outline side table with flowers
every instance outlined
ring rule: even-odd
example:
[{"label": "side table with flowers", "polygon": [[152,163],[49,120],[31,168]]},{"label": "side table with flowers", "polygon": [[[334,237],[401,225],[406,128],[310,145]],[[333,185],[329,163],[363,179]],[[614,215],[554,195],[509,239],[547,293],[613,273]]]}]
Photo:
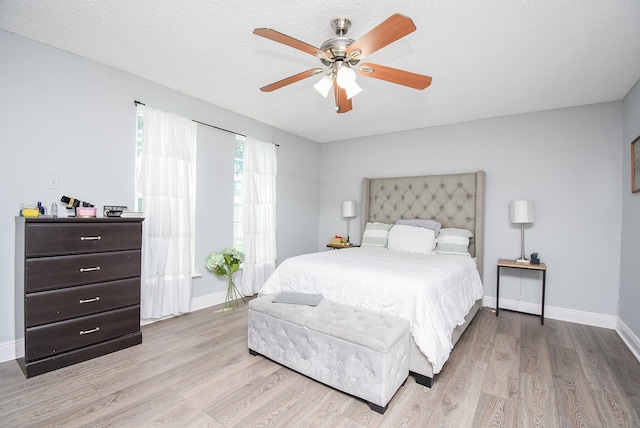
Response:
[{"label": "side table with flowers", "polygon": [[220,252],[212,252],[207,258],[205,264],[207,270],[221,276],[227,276],[228,280],[227,294],[224,305],[221,312],[228,310],[235,310],[238,306],[238,299],[242,299],[243,303],[247,303],[244,297],[238,290],[233,279],[233,274],[239,270],[240,266],[244,261],[244,256],[243,252],[236,249],[227,247]]}]

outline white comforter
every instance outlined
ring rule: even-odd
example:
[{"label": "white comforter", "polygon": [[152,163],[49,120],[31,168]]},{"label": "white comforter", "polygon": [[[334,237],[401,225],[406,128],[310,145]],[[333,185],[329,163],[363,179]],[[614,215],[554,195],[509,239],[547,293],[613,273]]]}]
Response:
[{"label": "white comforter", "polygon": [[433,365],[434,374],[438,373],[448,358],[453,346],[451,339],[454,328],[464,322],[464,318],[476,300],[483,296],[483,287],[473,258],[467,256],[451,255],[400,253],[381,248],[362,247],[348,249],[327,251],[292,257],[282,263],[261,288],[260,294],[274,294],[284,290],[307,293],[320,293],[327,299],[338,302],[388,312],[410,321],[412,335],[419,348]]}]

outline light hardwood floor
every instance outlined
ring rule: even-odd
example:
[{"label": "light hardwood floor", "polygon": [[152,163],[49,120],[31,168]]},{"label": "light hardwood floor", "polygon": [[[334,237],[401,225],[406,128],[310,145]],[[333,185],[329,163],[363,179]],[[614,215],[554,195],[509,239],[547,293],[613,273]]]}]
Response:
[{"label": "light hardwood floor", "polygon": [[173,426],[178,427],[445,427],[640,427],[640,365],[614,331],[551,320],[541,326],[538,317],[502,311],[498,319],[488,308],[481,311],[454,350],[449,361],[430,389],[417,385],[411,376],[394,397],[386,413],[381,415],[371,411],[366,403],[320,384],[259,356],[250,356],[247,350],[247,308],[220,314],[206,309],[143,327],[143,344],[125,350],[26,380],[15,361],[0,363],[0,426],[139,427]]}]

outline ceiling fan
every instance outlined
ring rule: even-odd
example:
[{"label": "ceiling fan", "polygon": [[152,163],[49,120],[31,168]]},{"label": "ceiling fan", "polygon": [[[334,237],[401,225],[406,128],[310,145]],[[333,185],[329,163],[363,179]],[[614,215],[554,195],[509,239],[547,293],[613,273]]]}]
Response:
[{"label": "ceiling fan", "polygon": [[356,41],[345,36],[351,25],[350,18],[338,17],[333,19],[331,25],[337,36],[327,40],[318,48],[269,28],[256,28],[252,33],[286,45],[317,57],[325,67],[307,70],[260,88],[264,92],[270,92],[312,76],[327,73],[313,87],[325,98],[333,87],[336,113],[345,113],[352,109],[351,98],[362,90],[357,84],[355,70],[361,75],[379,79],[421,90],[431,85],[432,77],[371,63],[359,63],[365,57],[416,30],[416,26],[410,18],[400,14],[394,14]]}]

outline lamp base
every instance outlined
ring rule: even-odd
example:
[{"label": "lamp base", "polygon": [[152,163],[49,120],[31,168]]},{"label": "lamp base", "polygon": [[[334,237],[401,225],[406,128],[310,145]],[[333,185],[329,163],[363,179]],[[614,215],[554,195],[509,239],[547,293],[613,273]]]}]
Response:
[{"label": "lamp base", "polygon": [[526,257],[522,257],[522,256],[515,260],[517,262],[515,263],[526,264],[530,264],[530,260],[526,259]]}]

